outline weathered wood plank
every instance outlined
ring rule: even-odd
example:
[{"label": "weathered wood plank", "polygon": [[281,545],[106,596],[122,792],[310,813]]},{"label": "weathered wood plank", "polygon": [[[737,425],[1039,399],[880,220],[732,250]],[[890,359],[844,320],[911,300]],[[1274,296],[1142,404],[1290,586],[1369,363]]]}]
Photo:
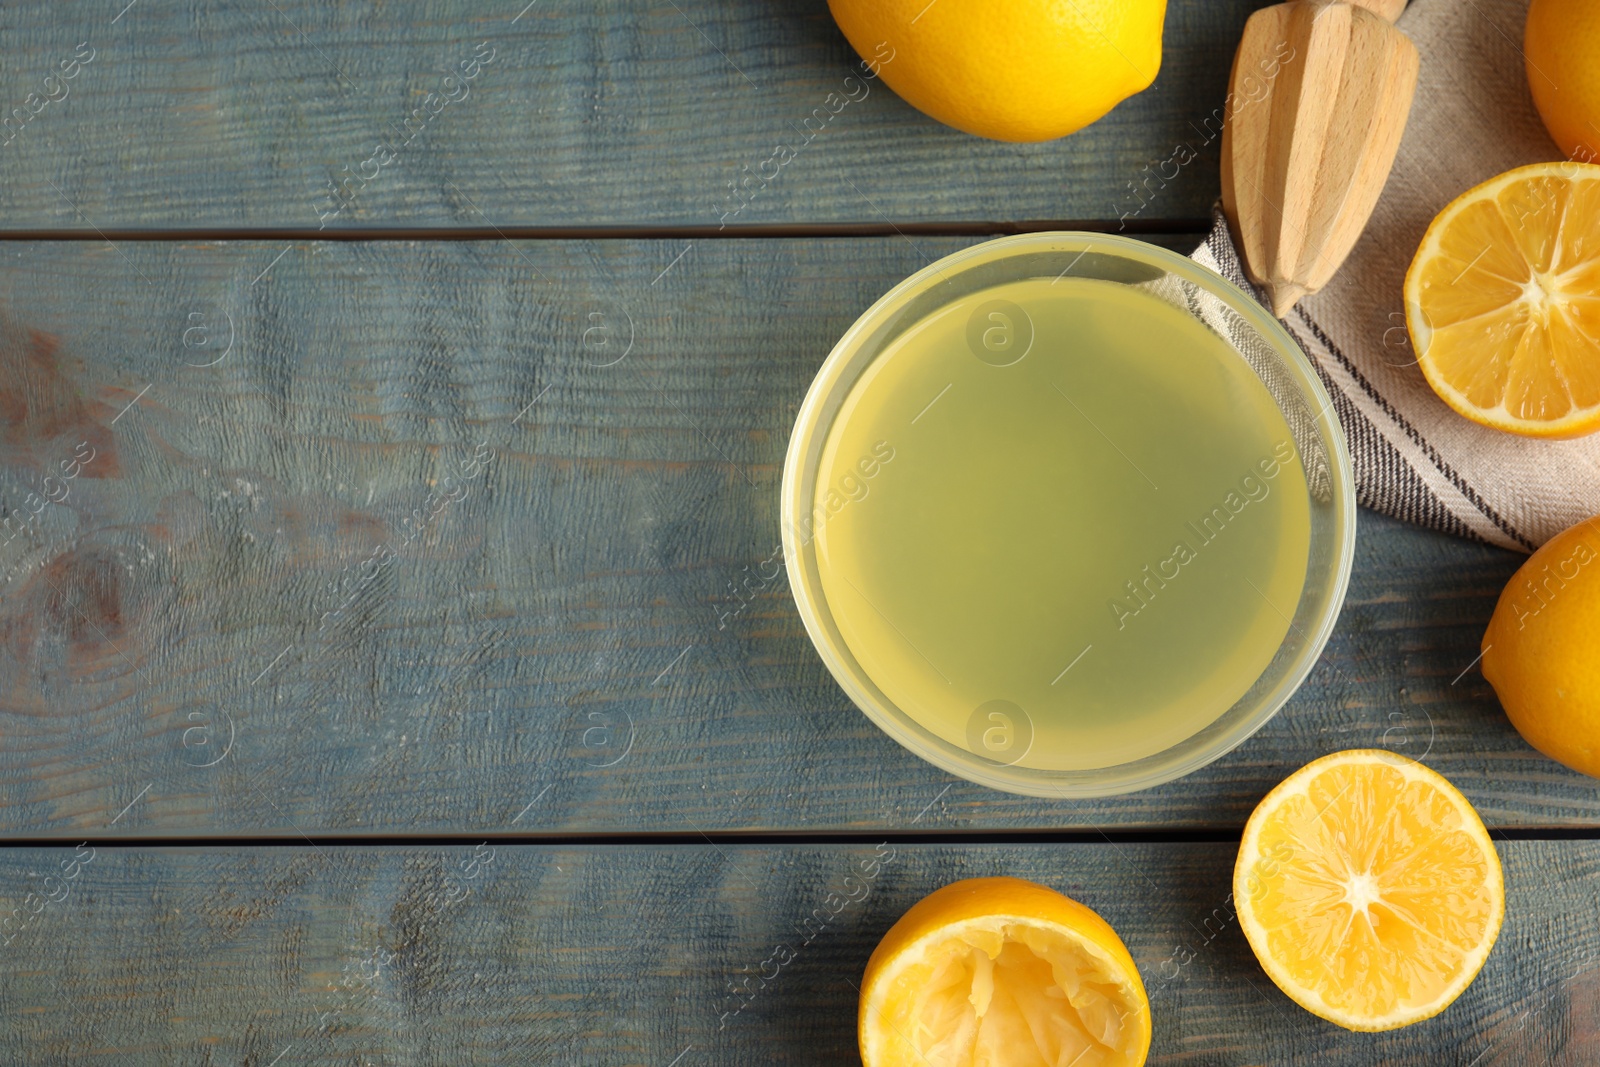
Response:
[{"label": "weathered wood plank", "polygon": [[[1217,112],[1243,22],[1265,0],[1172,0],[1162,73],[1153,87],[1075,137],[1043,145],[1008,145],[963,135],[919,115],[878,83],[852,81],[858,62],[821,3],[607,0],[509,0],[502,4],[295,0],[69,5],[30,0],[0,10],[0,37],[7,41],[0,156],[0,216],[6,229],[59,228],[422,225],[700,225],[957,220],[1204,218],[1219,192]],[[754,200],[739,212],[727,188],[753,173]],[[780,141],[799,153],[784,167],[770,162]],[[1180,143],[1201,153],[1181,168],[1171,161]],[[325,199],[328,185],[348,180],[337,207]]]},{"label": "weathered wood plank", "polygon": [[1590,1067],[1600,1056],[1599,844],[1516,841],[1502,844],[1509,901],[1504,931],[1478,980],[1442,1016],[1391,1034],[1346,1033],[1297,1008],[1264,976],[1235,922],[1229,900],[1233,846],[1181,845],[581,848],[511,847],[133,850],[100,848],[70,882],[61,880],[71,849],[0,853],[0,890],[15,909],[0,987],[7,1064],[305,1064],[442,1065],[540,1063],[698,1067],[712,1065],[855,1063],[856,986],[871,948],[898,916],[925,893],[961,877],[1005,873],[1045,882],[1096,908],[1116,927],[1142,971],[1153,1005],[1152,1064],[1316,1064],[1334,1067],[1543,1064]]},{"label": "weathered wood plank", "polygon": [[813,373],[849,321],[895,281],[961,240],[843,240],[558,243],[17,245],[0,273],[11,322],[0,350],[0,501],[21,532],[0,551],[0,830],[31,836],[555,831],[581,833],[763,829],[1239,826],[1257,799],[1293,767],[1335,748],[1385,745],[1425,757],[1462,787],[1495,826],[1596,825],[1600,809],[1593,782],[1540,758],[1514,734],[1473,664],[1483,626],[1518,557],[1363,515],[1352,594],[1326,658],[1291,705],[1255,738],[1209,769],[1161,789],[1091,804],[1013,798],[955,781],[902,751],[849,705],[811,648],[784,584],[759,577],[778,543],[778,479],[791,420]]}]

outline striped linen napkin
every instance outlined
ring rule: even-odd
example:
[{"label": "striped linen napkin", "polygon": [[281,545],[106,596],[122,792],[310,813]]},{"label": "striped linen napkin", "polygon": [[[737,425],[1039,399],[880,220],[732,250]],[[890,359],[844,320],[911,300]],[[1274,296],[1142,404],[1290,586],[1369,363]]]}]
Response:
[{"label": "striped linen napkin", "polygon": [[[1283,322],[1311,359],[1332,396],[1351,450],[1360,504],[1408,522],[1526,552],[1600,510],[1600,435],[1566,442],[1526,439],[1477,425],[1453,412],[1433,393],[1417,367],[1404,324],[1403,278],[1428,226],[1443,206],[1473,186],[1517,166],[1565,158],[1546,133],[1530,95],[1521,43],[1529,0],[1414,0],[1397,24],[1418,46],[1422,59],[1418,90],[1397,160],[1371,221],[1349,259],[1327,289],[1302,300]],[[1192,258],[1253,293],[1220,211],[1213,232]]]}]

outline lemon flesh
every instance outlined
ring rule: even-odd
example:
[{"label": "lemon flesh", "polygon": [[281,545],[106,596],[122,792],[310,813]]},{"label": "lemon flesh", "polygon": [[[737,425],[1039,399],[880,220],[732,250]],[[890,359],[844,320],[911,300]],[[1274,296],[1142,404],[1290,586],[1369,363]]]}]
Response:
[{"label": "lemon flesh", "polygon": [[1420,368],[1429,384],[1450,407],[1477,423],[1522,436],[1569,438],[1600,430],[1600,242],[1594,237],[1600,224],[1600,165],[1555,162],[1518,168],[1468,191],[1441,212],[1425,236],[1406,278],[1407,321]]},{"label": "lemon flesh", "polygon": [[1288,778],[1262,801],[1248,821],[1235,872],[1234,891],[1241,927],[1267,974],[1289,997],[1316,1015],[1352,1030],[1381,1031],[1411,1024],[1439,1014],[1467,988],[1487,958],[1504,918],[1504,893],[1500,861],[1484,826],[1465,798],[1443,778],[1419,763],[1383,750],[1356,750],[1318,759]]},{"label": "lemon flesh", "polygon": [[968,879],[936,890],[913,906],[885,935],[867,965],[861,987],[860,1046],[864,1067],[1141,1067],[1146,1060],[1151,1034],[1149,1006],[1137,968],[1115,931],[1091,909],[1047,887],[1014,877]]},{"label": "lemon flesh", "polygon": [[914,1053],[914,1060],[935,1067],[1000,1064],[1010,1067],[1053,1067],[1066,1062],[1088,1067],[1122,1067],[1133,1062],[1124,1050],[1132,1043],[1133,1027],[1129,1015],[1142,1009],[1130,1003],[1108,960],[1096,959],[1087,948],[1058,931],[1017,921],[989,918],[948,930],[913,961],[907,961],[890,981],[906,994],[904,1016],[893,1021]]}]

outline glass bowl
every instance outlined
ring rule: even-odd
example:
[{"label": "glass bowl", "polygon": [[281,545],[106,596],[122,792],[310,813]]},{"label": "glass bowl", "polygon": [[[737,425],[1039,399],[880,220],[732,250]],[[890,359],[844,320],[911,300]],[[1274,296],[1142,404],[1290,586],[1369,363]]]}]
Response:
[{"label": "glass bowl", "polygon": [[[787,453],[782,483],[782,537],[788,576],[800,615],[824,663],[853,702],[879,727],[914,754],[952,773],[998,790],[1045,797],[1080,798],[1126,793],[1172,780],[1214,761],[1253,734],[1288,700],[1312,668],[1331,634],[1346,591],[1353,554],[1355,511],[1351,463],[1331,400],[1305,355],[1279,322],[1242,290],[1188,258],[1152,245],[1116,236],[1062,232],[1007,237],[962,250],[924,268],[889,291],[857,320],[826,358],[801,406]],[[1129,287],[1156,298],[1205,330],[1212,363],[1264,397],[1255,414],[1246,407],[1207,412],[1208,419],[1257,420],[1260,431],[1289,432],[1304,480],[1280,480],[1295,515],[1296,536],[1273,565],[1288,569],[1300,591],[1293,608],[1262,597],[1287,624],[1273,652],[1274,630],[1245,663],[1231,688],[1209,690],[1221,712],[1181,738],[1184,728],[1136,735],[1144,728],[1096,719],[1094,729],[1134,731],[1127,759],[1083,756],[1063,747],[1059,724],[1037,723],[1014,702],[993,699],[976,708],[964,734],[947,720],[930,727],[905,696],[897,706],[885,670],[876,679],[863,662],[887,662],[870,649],[853,648],[845,633],[855,625],[843,600],[831,606],[818,550],[836,493],[819,491],[819,473],[838,458],[828,452],[830,439],[848,440],[866,388],[893,390],[899,380],[883,370],[918,332],[972,304],[979,294],[1003,285],[1007,294],[1044,292],[1034,282],[1073,279],[1061,292],[1087,292],[1090,309],[1103,293],[1114,332]],[[1028,323],[1025,340],[1043,359],[1081,360],[1070,334],[1058,327],[1054,349]],[[1087,472],[1086,450],[1056,450],[1042,461],[1069,478]],[[1009,301],[984,298],[971,316],[998,308],[1027,320],[1028,312]],[[1094,515],[1102,538],[1120,538],[1117,514]],[[1308,524],[1303,582],[1298,574],[1299,534]],[[973,347],[982,362],[1001,367],[1028,354],[998,359]],[[1164,359],[1193,359],[1182,346],[1163,345]],[[1149,684],[1189,685],[1176,669]],[[1024,530],[1035,544],[1048,542],[1053,530]],[[864,455],[861,471],[891,471]],[[1026,397],[1016,419],[1036,418]],[[966,338],[975,346],[983,336],[969,322]],[[1089,426],[1096,413],[1073,404]],[[1113,374],[1123,365],[1095,355]],[[881,611],[884,621],[911,644],[911,639]],[[1050,744],[1034,745],[1037,730]],[[1060,601],[1040,600],[1050,612]],[[1194,462],[1186,450],[1175,462]],[[1011,335],[996,334],[1002,349]],[[1168,668],[1157,662],[1151,678]]]}]

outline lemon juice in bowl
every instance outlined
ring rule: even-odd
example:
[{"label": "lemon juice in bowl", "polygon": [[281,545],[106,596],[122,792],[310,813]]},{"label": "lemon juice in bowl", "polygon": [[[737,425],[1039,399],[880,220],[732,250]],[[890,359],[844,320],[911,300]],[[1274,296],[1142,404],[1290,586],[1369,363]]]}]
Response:
[{"label": "lemon juice in bowl", "polygon": [[[991,785],[1045,795],[1116,791],[1172,776],[1229,748],[1287,698],[1325,640],[1349,568],[1350,499],[1337,427],[1306,367],[1264,362],[1258,341],[1271,322],[1246,323],[1247,301],[1224,305],[1167,266],[1179,257],[1115,238],[1033,234],[990,244],[923,271],[880,302],[834,352],[808,399],[786,471],[785,545],[802,615],[835,675],[858,704],[899,740],[936,763]],[[1054,240],[1083,246],[1068,270],[1040,274],[1064,249],[984,259],[993,246]],[[1255,362],[1226,334],[1239,327]],[[1209,299],[1213,321],[1195,313]]]}]

